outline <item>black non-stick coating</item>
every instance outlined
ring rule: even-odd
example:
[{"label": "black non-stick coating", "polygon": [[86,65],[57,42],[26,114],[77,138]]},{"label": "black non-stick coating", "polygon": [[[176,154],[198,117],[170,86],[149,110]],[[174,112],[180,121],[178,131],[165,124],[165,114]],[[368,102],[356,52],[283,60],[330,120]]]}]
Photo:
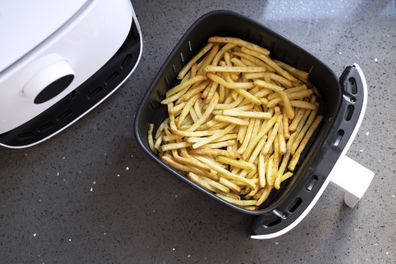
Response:
[{"label": "black non-stick coating", "polygon": [[[285,199],[292,197],[298,193],[314,177],[310,172],[311,158],[324,147],[324,142],[332,126],[341,102],[342,90],[334,73],[322,62],[301,48],[265,27],[247,18],[228,11],[214,11],[203,16],[190,27],[171,53],[149,88],[143,100],[135,119],[135,130],[136,138],[147,153],[163,167],[177,177],[222,203],[243,213],[257,215],[268,212]],[[155,130],[167,115],[167,108],[159,103],[165,96],[166,91],[177,83],[176,76],[181,67],[207,43],[207,39],[212,36],[227,36],[238,37],[257,44],[270,50],[272,58],[281,60],[299,69],[310,72],[310,80],[317,88],[321,95],[321,111],[325,118],[313,141],[308,146],[304,152],[296,169],[295,174],[290,180],[282,183],[281,190],[272,192],[270,196],[258,211],[250,211],[231,204],[219,198],[191,181],[180,173],[165,164],[149,150],[147,139],[147,131],[148,123],[155,123]],[[316,188],[312,192],[317,191],[328,175],[323,175],[318,181]]]}]

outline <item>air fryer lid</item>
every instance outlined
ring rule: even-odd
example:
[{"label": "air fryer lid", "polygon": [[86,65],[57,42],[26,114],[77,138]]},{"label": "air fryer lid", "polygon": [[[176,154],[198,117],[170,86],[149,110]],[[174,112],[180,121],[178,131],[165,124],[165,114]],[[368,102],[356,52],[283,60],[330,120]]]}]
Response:
[{"label": "air fryer lid", "polygon": [[0,43],[2,43],[2,53],[0,61],[0,74],[18,60],[41,43],[75,15],[88,0],[58,1],[46,0],[24,1],[23,4],[19,1],[9,0],[4,0],[1,5],[0,24],[5,26],[0,26]]}]

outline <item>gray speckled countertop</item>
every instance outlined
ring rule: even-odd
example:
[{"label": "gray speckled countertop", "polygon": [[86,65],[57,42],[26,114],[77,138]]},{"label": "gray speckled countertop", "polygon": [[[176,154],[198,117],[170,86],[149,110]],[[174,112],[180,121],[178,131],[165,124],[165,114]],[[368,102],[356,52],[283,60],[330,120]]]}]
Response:
[{"label": "gray speckled countertop", "polygon": [[[32,148],[21,150],[0,149],[0,263],[241,263],[396,263],[396,183],[395,179],[396,141],[396,1],[283,1],[232,1],[133,1],[144,33],[144,53],[140,66],[118,92],[82,120],[51,140]],[[201,15],[214,9],[230,9],[249,16],[285,36],[326,62],[339,75],[347,64],[358,62],[364,70],[369,86],[369,101],[365,119],[348,155],[373,170],[377,174],[364,198],[353,211],[342,204],[343,194],[331,185],[308,216],[291,232],[274,240],[260,241],[248,239],[250,218],[222,206],[177,180],[155,165],[137,145],[133,135],[133,116],[149,84],[173,47],[186,29]]]}]

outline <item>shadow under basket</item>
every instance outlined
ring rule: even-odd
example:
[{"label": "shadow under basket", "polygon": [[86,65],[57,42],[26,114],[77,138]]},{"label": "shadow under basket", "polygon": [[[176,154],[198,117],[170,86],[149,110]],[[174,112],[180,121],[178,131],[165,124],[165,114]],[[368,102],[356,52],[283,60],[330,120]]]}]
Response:
[{"label": "shadow under basket", "polygon": [[[257,234],[270,233],[285,228],[297,219],[311,203],[325,181],[349,139],[356,124],[362,105],[362,98],[363,89],[359,89],[362,84],[358,74],[353,66],[348,66],[339,80],[332,71],[323,62],[283,37],[256,22],[238,14],[228,11],[215,11],[207,14],[198,19],[187,31],[174,48],[150,86],[140,106],[135,118],[135,135],[140,145],[147,154],[161,166],[173,175],[221,203],[242,213],[260,216],[253,226],[253,233]],[[181,68],[205,45],[210,36],[226,36],[237,37],[254,43],[270,50],[271,58],[283,61],[297,68],[310,73],[310,80],[316,87],[321,95],[319,112],[324,115],[324,119],[304,151],[297,166],[293,177],[282,183],[280,190],[272,192],[264,204],[256,211],[250,211],[232,204],[222,199],[191,181],[181,173],[171,168],[150,151],[147,140],[148,123],[154,123],[156,130],[161,122],[167,117],[167,108],[159,103],[165,96],[166,91],[178,83],[176,77]]]}]

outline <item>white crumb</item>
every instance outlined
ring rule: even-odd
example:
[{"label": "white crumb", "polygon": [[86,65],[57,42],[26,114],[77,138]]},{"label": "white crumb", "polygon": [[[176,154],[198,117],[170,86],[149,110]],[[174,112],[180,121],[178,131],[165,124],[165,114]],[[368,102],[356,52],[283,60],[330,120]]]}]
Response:
[{"label": "white crumb", "polygon": [[191,256],[191,254],[189,254],[188,253],[187,258],[190,258]]},{"label": "white crumb", "polygon": [[125,168],[128,172],[129,171],[129,167],[128,166]]},{"label": "white crumb", "polygon": [[173,248],[172,247],[172,251],[175,251],[177,249]]},{"label": "white crumb", "polygon": [[337,53],[340,55],[343,53],[341,51]]},{"label": "white crumb", "polygon": [[60,172],[58,172],[57,171],[56,176],[59,176],[60,174]]},{"label": "white crumb", "polygon": [[375,60],[373,61],[378,62],[378,59],[376,58],[373,59]]},{"label": "white crumb", "polygon": [[96,183],[96,181],[93,181],[92,184],[95,185]]},{"label": "white crumb", "polygon": [[395,198],[396,197],[393,193],[392,196],[392,198]]},{"label": "white crumb", "polygon": [[367,136],[370,134],[368,131],[364,134]]},{"label": "white crumb", "polygon": [[120,174],[117,174],[117,177],[120,177]]},{"label": "white crumb", "polygon": [[279,245],[279,242],[275,241],[277,242],[274,242],[275,245]]},{"label": "white crumb", "polygon": [[362,152],[365,150],[361,149],[358,151]]},{"label": "white crumb", "polygon": [[33,237],[36,237],[37,235],[37,233],[33,233]]},{"label": "white crumb", "polygon": [[73,240],[70,238],[67,240],[70,242]]},{"label": "white crumb", "polygon": [[389,252],[387,251],[384,253],[387,255],[389,255]]},{"label": "white crumb", "polygon": [[64,156],[61,158],[64,160],[67,158]]},{"label": "white crumb", "polygon": [[93,188],[91,186],[90,191],[91,192],[93,192]]}]

